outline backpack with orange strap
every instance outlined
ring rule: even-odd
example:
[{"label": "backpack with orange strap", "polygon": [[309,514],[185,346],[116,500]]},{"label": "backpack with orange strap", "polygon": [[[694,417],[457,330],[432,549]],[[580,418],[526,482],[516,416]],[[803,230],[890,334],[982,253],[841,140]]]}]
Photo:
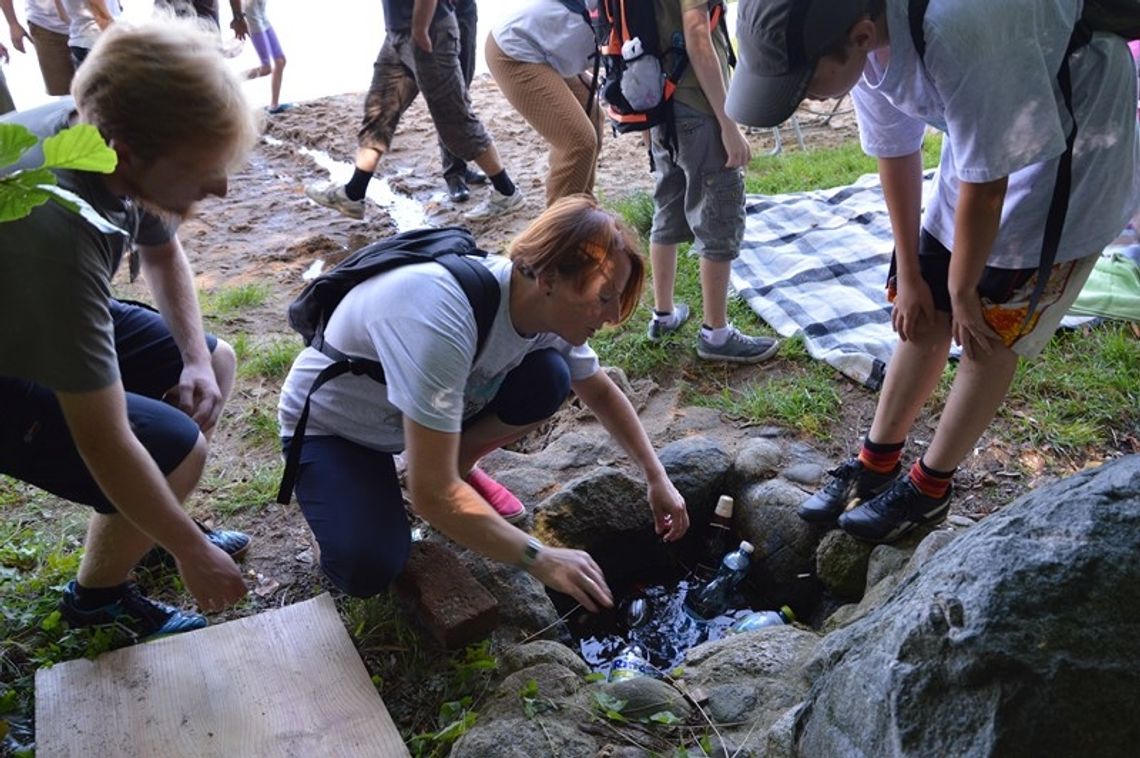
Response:
[{"label": "backpack with orange strap", "polygon": [[[615,133],[642,131],[664,124],[668,130],[666,143],[671,149],[676,143],[672,115],[673,94],[688,65],[683,32],[676,30],[668,46],[663,47],[659,39],[656,8],[657,0],[599,0],[597,15],[594,22],[603,72],[598,92]],[[724,0],[709,0],[710,29],[713,34],[722,33],[727,46],[730,67],[736,63],[724,16]]]}]

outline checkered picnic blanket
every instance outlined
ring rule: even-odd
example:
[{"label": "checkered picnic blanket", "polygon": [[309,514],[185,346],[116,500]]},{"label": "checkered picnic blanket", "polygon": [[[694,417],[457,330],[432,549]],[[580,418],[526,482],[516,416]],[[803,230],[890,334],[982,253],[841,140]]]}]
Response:
[{"label": "checkered picnic blanket", "polygon": [[[865,175],[849,186],[773,196],[752,195],[747,198],[745,234],[740,257],[732,264],[732,285],[758,315],[783,336],[802,335],[810,355],[831,365],[842,373],[872,389],[879,388],[896,339],[884,289],[894,242],[878,175]],[[928,172],[925,180],[928,187],[934,172]]]}]

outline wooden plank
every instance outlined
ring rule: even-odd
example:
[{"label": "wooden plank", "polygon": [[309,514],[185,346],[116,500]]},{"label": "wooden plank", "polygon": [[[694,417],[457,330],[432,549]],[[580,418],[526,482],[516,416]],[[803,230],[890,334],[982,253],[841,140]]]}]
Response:
[{"label": "wooden plank", "polygon": [[36,744],[38,756],[139,756],[219,756],[405,756],[409,755],[339,617],[328,593],[308,601],[196,631],[106,653],[93,661],[75,660],[36,671]]}]

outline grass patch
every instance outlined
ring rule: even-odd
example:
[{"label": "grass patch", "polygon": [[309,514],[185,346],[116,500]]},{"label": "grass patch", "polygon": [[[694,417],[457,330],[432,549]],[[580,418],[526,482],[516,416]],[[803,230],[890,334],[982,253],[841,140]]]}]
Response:
[{"label": "grass patch", "polygon": [[271,293],[271,289],[268,284],[256,282],[222,288],[214,292],[199,292],[200,306],[204,315],[221,317],[228,316],[259,306],[265,303]]},{"label": "grass patch", "polygon": [[[769,195],[848,185],[862,175],[877,172],[877,160],[864,154],[858,142],[852,142],[838,147],[821,150],[788,152],[775,156],[763,155],[755,157],[750,163],[746,172],[745,185],[747,193]],[[928,134],[923,144],[923,162],[926,169],[937,166],[941,148],[941,134]]]},{"label": "grass patch", "polygon": [[238,418],[232,421],[236,425],[243,440],[252,448],[268,450],[275,450],[279,448],[280,434],[277,420],[275,396],[267,395],[258,399],[266,405],[253,404]]},{"label": "grass patch", "polygon": [[276,337],[259,345],[251,346],[247,343],[241,348],[246,357],[240,360],[238,373],[241,378],[261,378],[273,380],[284,379],[292,363],[303,347],[298,339],[285,337]]},{"label": "grass patch", "polygon": [[1022,362],[1018,369],[1006,403],[999,415],[1008,423],[1013,438],[1039,447],[1050,446],[1070,452],[1110,440],[1115,430],[1135,433],[1140,426],[1140,343],[1126,324],[1117,322],[1091,329],[1065,330],[1057,333],[1037,360]]},{"label": "grass patch", "polygon": [[249,459],[235,459],[236,469],[226,469],[213,474],[200,486],[201,502],[211,510],[223,517],[251,508],[262,508],[275,500],[280,482],[283,464],[276,456],[267,461],[259,463]]}]

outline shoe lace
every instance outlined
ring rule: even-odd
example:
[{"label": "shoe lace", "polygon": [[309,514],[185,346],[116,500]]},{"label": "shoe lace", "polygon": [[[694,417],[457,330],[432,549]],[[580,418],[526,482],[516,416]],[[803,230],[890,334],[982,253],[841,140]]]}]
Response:
[{"label": "shoe lace", "polygon": [[140,628],[132,628],[131,624],[125,625],[132,634],[144,636],[154,629],[161,627],[172,614],[178,611],[174,607],[148,597],[136,584],[131,584],[126,589],[118,604],[124,610],[122,615],[128,617],[132,621],[142,622],[137,624]]},{"label": "shoe lace", "polygon": [[869,510],[880,516],[888,518],[896,518],[908,511],[910,503],[918,493],[906,478],[901,478],[893,483],[890,488],[880,495],[868,501],[864,506]]}]

